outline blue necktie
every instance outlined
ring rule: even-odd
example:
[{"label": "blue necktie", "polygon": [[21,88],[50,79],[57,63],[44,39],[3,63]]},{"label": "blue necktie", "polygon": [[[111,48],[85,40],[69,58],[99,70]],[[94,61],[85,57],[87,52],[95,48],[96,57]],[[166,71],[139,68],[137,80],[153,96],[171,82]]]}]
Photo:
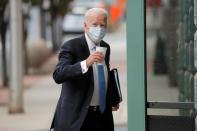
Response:
[{"label": "blue necktie", "polygon": [[105,94],[106,86],[105,88],[106,84],[105,81],[104,66],[102,65],[97,65],[98,73],[98,77],[99,91],[99,99],[100,109],[101,113],[103,113],[105,109],[106,103],[106,92]]}]

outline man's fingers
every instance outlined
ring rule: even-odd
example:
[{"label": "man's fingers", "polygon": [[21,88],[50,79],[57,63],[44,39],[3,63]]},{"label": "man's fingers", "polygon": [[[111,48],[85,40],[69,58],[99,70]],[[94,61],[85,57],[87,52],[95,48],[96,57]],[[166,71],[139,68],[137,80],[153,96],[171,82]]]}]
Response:
[{"label": "man's fingers", "polygon": [[92,65],[94,62],[98,62],[99,63],[103,61],[104,57],[102,53],[100,52],[96,52],[92,54],[87,58],[87,65],[88,67]]},{"label": "man's fingers", "polygon": [[118,104],[114,106],[112,106],[112,111],[117,111],[119,109],[120,105]]},{"label": "man's fingers", "polygon": [[102,53],[98,52],[94,52],[96,53],[92,54],[92,56],[99,57],[103,58],[104,57]]},{"label": "man's fingers", "polygon": [[112,111],[117,111],[119,108],[120,107],[112,107]]},{"label": "man's fingers", "polygon": [[103,61],[104,58],[102,53],[97,52],[97,53],[92,54],[92,55],[94,62],[99,62]]},{"label": "man's fingers", "polygon": [[97,61],[94,62],[100,62],[104,59],[102,58],[104,57],[96,56],[93,58]]}]

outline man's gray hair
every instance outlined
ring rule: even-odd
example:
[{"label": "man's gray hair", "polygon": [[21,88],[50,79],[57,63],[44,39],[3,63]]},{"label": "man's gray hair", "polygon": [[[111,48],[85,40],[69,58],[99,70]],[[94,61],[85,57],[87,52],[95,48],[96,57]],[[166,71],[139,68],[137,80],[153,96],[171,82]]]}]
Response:
[{"label": "man's gray hair", "polygon": [[94,15],[94,13],[102,14],[105,15],[105,18],[107,21],[108,13],[105,9],[101,8],[92,8],[88,10],[87,11],[85,14],[85,22],[87,22],[88,18],[90,17],[88,16]]}]

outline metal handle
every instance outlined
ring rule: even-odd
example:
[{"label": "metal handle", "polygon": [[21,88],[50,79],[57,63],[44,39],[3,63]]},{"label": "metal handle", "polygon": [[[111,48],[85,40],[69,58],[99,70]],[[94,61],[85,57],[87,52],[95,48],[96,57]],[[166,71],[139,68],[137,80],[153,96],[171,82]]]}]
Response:
[{"label": "metal handle", "polygon": [[195,103],[193,102],[163,102],[159,101],[159,102],[154,101],[156,102],[150,101],[152,102],[147,102],[147,108],[152,108],[167,109],[195,109]]}]

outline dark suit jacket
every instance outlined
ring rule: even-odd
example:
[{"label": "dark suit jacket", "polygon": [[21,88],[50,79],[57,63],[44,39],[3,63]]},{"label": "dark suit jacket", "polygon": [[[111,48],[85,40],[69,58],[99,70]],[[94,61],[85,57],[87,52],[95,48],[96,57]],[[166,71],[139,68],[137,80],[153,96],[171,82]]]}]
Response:
[{"label": "dark suit jacket", "polygon": [[[86,74],[82,74],[80,62],[86,59],[90,54],[86,40],[84,34],[83,36],[71,40],[65,43],[62,47],[60,51],[59,57],[59,61],[54,70],[53,77],[56,83],[61,84],[62,82],[62,88],[61,93],[56,109],[53,121],[51,127],[56,131],[79,131],[87,114],[93,93],[94,87],[93,74],[93,70],[91,66]],[[113,118],[112,113],[110,93],[110,82],[108,82],[108,87],[106,103],[107,103],[106,108],[104,112],[104,116],[105,116],[110,128],[109,127],[108,131],[113,131],[114,129]],[[107,48],[105,60],[109,72],[110,49],[109,45],[103,41],[101,41],[100,46]]]}]

